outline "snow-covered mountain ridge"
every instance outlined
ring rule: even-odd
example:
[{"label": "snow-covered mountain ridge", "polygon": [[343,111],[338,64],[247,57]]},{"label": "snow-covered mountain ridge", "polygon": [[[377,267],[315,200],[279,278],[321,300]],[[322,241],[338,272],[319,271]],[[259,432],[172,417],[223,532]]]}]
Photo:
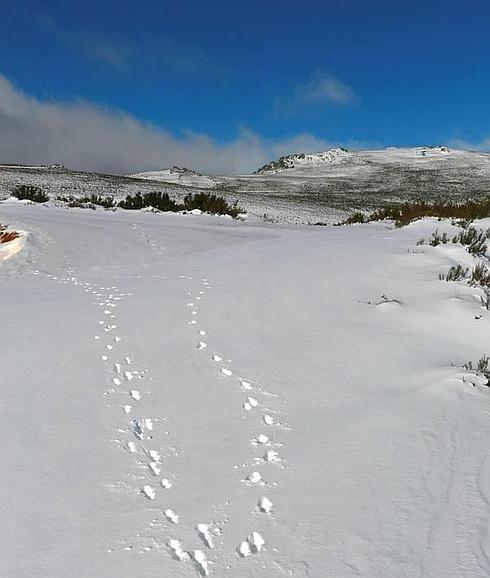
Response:
[{"label": "snow-covered mountain ridge", "polygon": [[477,153],[449,148],[445,146],[423,146],[406,148],[391,147],[384,149],[352,151],[341,147],[334,148],[314,153],[298,153],[287,155],[271,161],[258,169],[254,174],[260,175],[275,174],[283,171],[287,174],[293,174],[294,170],[308,171],[312,177],[318,171],[322,172],[340,166],[351,166],[376,164],[380,165],[389,164],[419,165],[421,162],[428,166],[436,165],[440,162],[455,162],[464,165],[468,163],[472,164],[477,158],[482,162],[490,162],[490,155]]},{"label": "snow-covered mountain ridge", "polygon": [[341,164],[354,155],[345,148],[339,147],[316,153],[297,153],[283,156],[276,160],[271,161],[257,170],[254,174],[264,174],[281,170],[295,168],[301,166],[314,167],[323,164]]},{"label": "snow-covered mountain ridge", "polygon": [[317,153],[290,155],[269,163],[251,175],[229,176],[212,176],[176,167],[124,176],[96,174],[58,168],[9,166],[0,165],[0,199],[10,196],[13,187],[20,184],[36,185],[52,196],[60,195],[89,196],[93,194],[108,194],[120,199],[138,192],[163,191],[178,199],[190,192],[207,192],[217,194],[232,202],[236,201],[250,214],[276,221],[300,223],[315,222],[334,222],[354,211],[376,209],[391,203],[410,202],[415,200],[460,202],[468,198],[480,198],[488,195],[490,190],[490,153],[427,146],[422,147],[353,151],[337,148]]}]

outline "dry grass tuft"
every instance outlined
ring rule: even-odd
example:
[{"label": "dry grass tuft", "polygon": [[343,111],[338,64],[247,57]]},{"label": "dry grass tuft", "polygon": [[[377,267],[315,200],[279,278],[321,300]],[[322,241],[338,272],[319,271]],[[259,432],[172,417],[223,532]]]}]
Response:
[{"label": "dry grass tuft", "polygon": [[0,244],[3,244],[14,240],[19,237],[21,237],[19,233],[15,231],[6,231],[6,226],[0,224]]}]

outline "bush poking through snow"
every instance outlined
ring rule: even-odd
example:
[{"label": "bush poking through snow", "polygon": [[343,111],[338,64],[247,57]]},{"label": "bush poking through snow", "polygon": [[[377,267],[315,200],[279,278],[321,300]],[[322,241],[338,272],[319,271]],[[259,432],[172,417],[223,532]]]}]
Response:
[{"label": "bush poking through snow", "polygon": [[49,196],[43,192],[41,188],[31,185],[19,185],[13,189],[12,194],[15,197],[20,200],[28,200],[32,202],[39,203],[43,203],[49,201]]},{"label": "bush poking through snow", "polygon": [[471,361],[463,364],[463,368],[470,371],[474,371],[484,376],[487,381],[486,386],[490,388],[490,357],[487,355],[483,355],[478,361],[475,366]]},{"label": "bush poking through snow", "polygon": [[463,265],[457,264],[459,265],[452,266],[445,275],[441,274],[439,278],[446,281],[450,282],[459,281],[465,279],[468,273],[468,268],[461,266]]},{"label": "bush poking through snow", "polygon": [[478,230],[474,227],[469,227],[462,231],[457,235],[453,237],[452,242],[454,243],[458,243],[467,247],[467,251],[471,254],[478,257],[484,257],[488,248],[486,242],[489,236],[489,231]]},{"label": "bush poking through snow", "polygon": [[237,201],[232,205],[225,199],[216,195],[204,193],[198,193],[194,194],[190,193],[184,197],[184,206],[185,210],[191,210],[198,209],[204,212],[213,214],[224,215],[229,215],[236,219],[239,214],[245,212],[237,205]]},{"label": "bush poking through snow", "polygon": [[103,207],[108,209],[113,208],[117,205],[115,202],[114,197],[110,196],[104,196],[100,195],[92,194],[89,200],[92,204]]},{"label": "bush poking through snow", "polygon": [[359,223],[364,223],[370,220],[370,216],[359,211],[354,213],[344,221],[341,224],[349,225]]},{"label": "bush poking through snow", "polygon": [[438,235],[440,234],[436,228],[436,231],[432,233],[431,239],[429,241],[429,245],[434,247],[439,245],[442,244],[447,244],[449,241],[449,239],[446,232],[445,231],[442,235]]},{"label": "bush poking through snow", "polygon": [[480,286],[483,288],[490,288],[490,269],[486,266],[484,262],[479,262],[473,269],[471,273],[469,281],[470,285],[475,286]]},{"label": "bush poking through snow", "polygon": [[125,200],[119,202],[118,206],[124,209],[131,210],[137,210],[148,207],[152,207],[162,212],[179,210],[179,206],[175,201],[171,199],[167,193],[157,192],[152,192],[142,195],[140,192],[133,196],[130,195],[126,196]]},{"label": "bush poking through snow", "polygon": [[490,289],[485,289],[483,294],[480,298],[481,303],[483,308],[484,307],[486,310],[490,310]]},{"label": "bush poking through snow", "polygon": [[178,203],[169,197],[168,193],[154,192],[142,195],[140,192],[133,196],[128,195],[125,200],[121,201],[118,206],[124,209],[136,210],[148,207],[152,207],[161,211],[190,211],[195,209],[199,209],[203,212],[212,214],[227,215],[237,218],[239,214],[245,212],[235,202],[232,206],[224,198],[215,195],[204,193],[189,194],[184,197],[183,203]]}]

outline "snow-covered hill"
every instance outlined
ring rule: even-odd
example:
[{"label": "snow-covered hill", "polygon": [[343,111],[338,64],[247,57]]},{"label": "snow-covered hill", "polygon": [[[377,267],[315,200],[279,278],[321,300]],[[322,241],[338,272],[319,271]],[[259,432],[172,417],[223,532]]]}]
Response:
[{"label": "snow-covered hill", "polygon": [[[381,150],[365,151],[349,151],[343,148],[336,148],[321,152],[308,154],[294,154],[282,157],[265,165],[257,170],[256,174],[272,174],[286,170],[288,175],[293,175],[296,171],[307,172],[312,176],[321,175],[340,165],[349,168],[359,165],[375,164],[382,165],[386,164],[431,165],[437,166],[438,161],[442,159],[453,161],[462,166],[472,165],[475,160],[474,153],[466,151],[451,150],[444,146],[435,146],[433,147],[399,148],[393,147]],[[486,162],[490,164],[490,156],[482,155]],[[481,154],[478,160],[482,161]]]},{"label": "snow-covered hill", "polygon": [[216,186],[218,180],[210,176],[202,175],[202,174],[186,168],[180,168],[175,166],[169,169],[150,171],[128,175],[130,178],[164,182],[169,183],[174,183],[190,187],[205,188],[212,188]]},{"label": "snow-covered hill", "polygon": [[4,531],[0,543],[0,576],[7,578],[145,578],[210,576],[239,578],[326,577],[488,578],[490,571],[490,392],[479,375],[461,366],[490,352],[490,313],[481,307],[478,288],[437,280],[455,262],[470,266],[477,261],[459,245],[415,246],[434,230],[456,232],[450,224],[425,219],[403,229],[388,229],[383,223],[350,227],[278,227],[213,218],[145,213],[71,210],[18,203],[0,203],[0,221],[27,233],[23,250],[1,263],[0,420],[3,425],[0,503]]},{"label": "snow-covered hill", "polygon": [[352,211],[378,208],[392,202],[402,202],[416,199],[460,201],[469,197],[477,198],[488,195],[490,188],[490,154],[437,147],[419,147],[415,148],[395,148],[367,151],[349,151],[338,148],[314,154],[295,154],[269,163],[252,175],[232,176],[208,176],[186,169],[174,168],[143,173],[126,177],[69,171],[63,168],[0,166],[0,198],[9,196],[11,189],[17,184],[35,184],[53,195],[64,194],[74,195],[109,194],[119,198],[138,192],[163,191],[175,197],[181,197],[189,192],[209,192],[222,195],[232,202],[236,201],[253,215],[277,221],[301,223],[312,222],[335,222]]}]

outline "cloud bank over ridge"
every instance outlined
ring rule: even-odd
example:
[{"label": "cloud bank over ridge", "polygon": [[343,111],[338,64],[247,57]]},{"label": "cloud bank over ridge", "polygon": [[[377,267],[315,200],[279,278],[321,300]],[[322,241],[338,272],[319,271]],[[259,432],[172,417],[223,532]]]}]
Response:
[{"label": "cloud bank over ridge", "polygon": [[212,174],[234,174],[251,172],[269,160],[293,152],[307,152],[329,148],[333,144],[309,134],[300,134],[288,139],[277,141],[261,137],[244,128],[240,129],[235,139],[222,143],[205,134],[187,132],[180,138],[159,127],[143,122],[128,114],[108,110],[86,101],[63,102],[38,100],[21,92],[5,77],[0,74],[0,162],[39,163],[47,164],[60,163],[74,169],[123,174],[168,167],[173,165],[184,166]]}]

